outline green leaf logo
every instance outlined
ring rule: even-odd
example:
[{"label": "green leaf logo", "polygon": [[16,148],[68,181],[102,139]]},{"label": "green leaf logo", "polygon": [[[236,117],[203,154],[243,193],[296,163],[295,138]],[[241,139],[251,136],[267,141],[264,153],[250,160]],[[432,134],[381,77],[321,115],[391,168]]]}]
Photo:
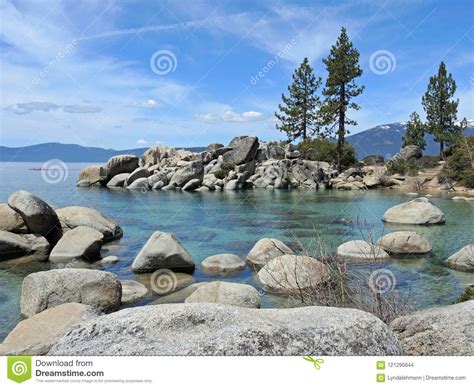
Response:
[{"label": "green leaf logo", "polygon": [[312,362],[314,367],[316,370],[320,370],[321,369],[321,365],[319,365],[324,363],[324,360],[321,358],[316,358],[316,359],[310,356],[307,356],[302,358],[307,361]]},{"label": "green leaf logo", "polygon": [[32,374],[31,360],[31,356],[8,356],[7,361],[7,378],[18,383],[21,383],[30,379]]}]

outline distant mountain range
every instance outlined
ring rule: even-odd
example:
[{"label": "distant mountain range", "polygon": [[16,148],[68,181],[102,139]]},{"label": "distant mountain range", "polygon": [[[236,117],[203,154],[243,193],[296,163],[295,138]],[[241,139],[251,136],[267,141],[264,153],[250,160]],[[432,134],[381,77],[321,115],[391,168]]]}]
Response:
[{"label": "distant mountain range", "polygon": [[[402,145],[402,138],[406,131],[406,123],[400,122],[396,123],[380,125],[347,137],[347,141],[355,147],[358,158],[361,159],[368,155],[378,154],[387,158],[398,153]],[[432,135],[426,133],[425,138],[427,146],[423,153],[426,155],[435,155],[439,154],[439,143],[434,142]],[[468,126],[465,131],[465,135],[470,136],[474,136],[474,120],[468,120]]]},{"label": "distant mountain range", "polygon": [[[141,148],[122,150],[106,149],[95,147],[86,147],[73,144],[51,143],[41,144],[15,148],[0,146],[0,161],[31,162],[43,162],[52,159],[59,159],[65,162],[90,162],[105,163],[111,156],[122,154],[142,155],[148,148]],[[359,159],[372,154],[377,154],[382,155],[387,158],[399,152],[402,144],[401,138],[405,133],[405,123],[391,123],[377,126],[347,137],[347,141],[354,145]],[[423,154],[436,155],[439,151],[439,145],[433,141],[432,136],[428,134],[426,137],[427,146]],[[474,120],[469,120],[465,134],[469,136],[474,136]],[[197,152],[203,151],[206,147],[193,147],[185,149]]]}]

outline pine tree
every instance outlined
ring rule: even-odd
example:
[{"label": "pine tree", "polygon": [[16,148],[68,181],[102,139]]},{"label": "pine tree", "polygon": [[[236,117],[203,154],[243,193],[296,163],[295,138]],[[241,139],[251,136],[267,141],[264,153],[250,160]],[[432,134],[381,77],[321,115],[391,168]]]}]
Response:
[{"label": "pine tree", "polygon": [[328,133],[334,133],[337,137],[337,165],[338,171],[341,171],[341,163],[346,134],[349,133],[346,129],[345,125],[357,125],[355,121],[347,117],[347,109],[353,109],[357,110],[361,107],[351,100],[363,92],[364,86],[360,87],[356,85],[354,79],[362,75],[362,70],[359,65],[359,52],[353,46],[348,36],[345,28],[343,27],[335,45],[332,46],[328,57],[322,60],[327,67],[328,75],[325,87],[322,93],[326,97],[323,103],[321,110],[323,118],[323,122],[327,127]]},{"label": "pine tree", "polygon": [[288,88],[289,96],[282,95],[283,104],[279,104],[278,108],[281,113],[275,113],[276,118],[281,122],[276,125],[277,129],[286,133],[290,141],[301,137],[304,141],[308,137],[319,133],[319,123],[318,116],[321,103],[319,97],[316,93],[321,84],[321,77],[316,78],[307,58],[305,58],[297,70],[296,69],[292,77],[292,83]]},{"label": "pine tree", "polygon": [[437,75],[430,77],[429,83],[425,94],[422,99],[422,104],[426,113],[427,123],[427,131],[434,135],[434,140],[440,144],[440,158],[444,160],[444,146],[453,143],[462,132],[462,126],[456,125],[457,115],[457,109],[459,101],[452,99],[456,91],[456,83],[451,74],[447,74],[445,63],[441,61]]},{"label": "pine tree", "polygon": [[406,126],[406,134],[402,137],[403,143],[403,147],[410,145],[419,146],[420,150],[424,150],[426,146],[426,141],[425,143],[424,135],[426,128],[425,124],[421,121],[419,116],[417,112],[413,112],[410,116],[410,120],[408,122]]}]

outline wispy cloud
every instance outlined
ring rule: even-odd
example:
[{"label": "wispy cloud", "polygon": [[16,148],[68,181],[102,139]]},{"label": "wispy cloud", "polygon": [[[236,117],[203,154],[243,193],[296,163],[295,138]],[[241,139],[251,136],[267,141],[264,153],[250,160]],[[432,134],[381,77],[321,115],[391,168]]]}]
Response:
[{"label": "wispy cloud", "polygon": [[198,115],[197,118],[202,121],[209,122],[226,122],[241,123],[254,121],[258,121],[263,119],[263,114],[260,112],[252,111],[248,111],[240,113],[235,112],[231,110],[228,110],[221,114],[215,114],[211,113]]}]

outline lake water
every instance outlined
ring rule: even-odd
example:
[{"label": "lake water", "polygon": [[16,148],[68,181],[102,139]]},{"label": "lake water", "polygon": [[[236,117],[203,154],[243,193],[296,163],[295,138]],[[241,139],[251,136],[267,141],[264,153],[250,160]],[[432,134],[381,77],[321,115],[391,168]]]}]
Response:
[{"label": "lake water", "polygon": [[[75,180],[82,167],[91,163],[73,163],[68,165],[67,176],[55,183],[47,183],[40,172],[29,169],[41,167],[41,163],[0,163],[0,202],[6,202],[9,195],[19,189],[29,190],[54,206],[80,205],[95,208],[117,221],[124,231],[124,237],[120,240],[104,246],[104,256],[111,254],[119,256],[120,262],[102,267],[125,279],[133,279],[137,276],[129,270],[133,259],[152,233],[157,230],[173,232],[199,264],[207,256],[219,253],[232,253],[245,257],[257,240],[263,237],[274,237],[293,244],[298,240],[308,245],[318,233],[333,252],[339,244],[352,239],[361,239],[361,233],[372,231],[377,238],[382,234],[401,229],[419,231],[432,242],[433,253],[421,257],[406,259],[390,259],[386,266],[396,275],[397,289],[411,293],[419,307],[450,304],[460,295],[465,284],[474,282],[474,274],[454,271],[443,266],[442,261],[462,247],[473,242],[474,218],[473,202],[458,202],[443,198],[433,198],[433,202],[443,210],[447,218],[446,225],[427,227],[396,227],[382,224],[381,218],[386,209],[409,199],[406,195],[391,190],[359,192],[284,190],[253,190],[237,192],[210,192],[204,193],[115,191],[97,188],[76,188]],[[17,261],[0,262],[0,340],[19,322],[19,303],[22,279],[31,272],[50,268],[50,264],[24,263]],[[235,275],[225,277],[204,275],[198,266],[193,276],[196,281],[218,279],[251,284],[260,288],[249,268]],[[262,300],[263,307],[277,306],[280,299],[264,294]],[[148,303],[150,299],[141,302]]]}]

